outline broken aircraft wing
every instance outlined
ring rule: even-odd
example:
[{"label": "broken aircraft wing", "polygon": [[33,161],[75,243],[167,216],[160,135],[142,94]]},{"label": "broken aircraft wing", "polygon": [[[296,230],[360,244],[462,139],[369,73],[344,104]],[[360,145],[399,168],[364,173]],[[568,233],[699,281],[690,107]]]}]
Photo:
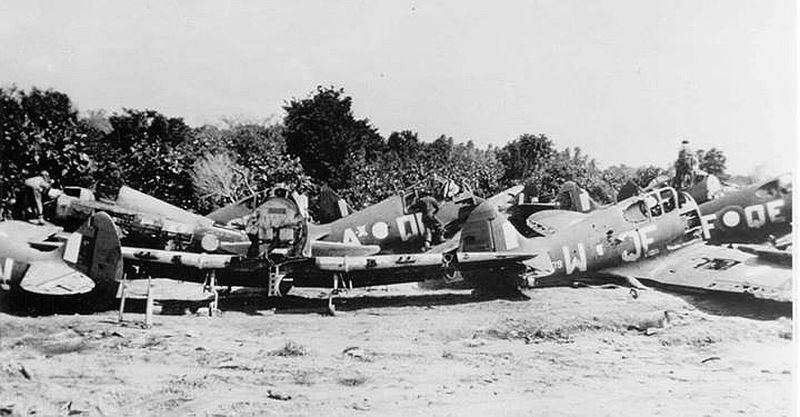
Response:
[{"label": "broken aircraft wing", "polygon": [[784,302],[792,302],[792,267],[781,266],[763,259],[757,255],[730,248],[707,245],[702,242],[697,242],[677,250],[668,256],[643,260],[637,263],[629,263],[601,271],[614,275],[632,277],[668,287],[715,292],[749,294],[756,298]]}]

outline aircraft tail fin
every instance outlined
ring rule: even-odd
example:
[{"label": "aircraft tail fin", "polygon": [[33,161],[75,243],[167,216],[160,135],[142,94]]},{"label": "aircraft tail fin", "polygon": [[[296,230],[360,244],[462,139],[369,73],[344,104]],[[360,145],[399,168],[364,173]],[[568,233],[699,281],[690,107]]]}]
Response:
[{"label": "aircraft tail fin", "polygon": [[109,215],[101,212],[94,215],[85,222],[75,233],[71,234],[63,248],[61,259],[57,258],[32,263],[19,285],[28,292],[46,295],[75,295],[115,288],[115,283],[121,278],[122,270],[121,248],[115,225]]},{"label": "aircraft tail fin", "polygon": [[589,212],[601,206],[589,196],[588,192],[580,187],[575,183],[571,181],[567,181],[560,187],[557,197],[557,201],[559,204],[559,208],[563,210],[569,210],[584,213]]},{"label": "aircraft tail fin", "polygon": [[317,203],[317,220],[321,223],[329,223],[344,217],[350,214],[349,207],[344,199],[341,198],[334,190],[327,186],[324,186],[320,191]]}]

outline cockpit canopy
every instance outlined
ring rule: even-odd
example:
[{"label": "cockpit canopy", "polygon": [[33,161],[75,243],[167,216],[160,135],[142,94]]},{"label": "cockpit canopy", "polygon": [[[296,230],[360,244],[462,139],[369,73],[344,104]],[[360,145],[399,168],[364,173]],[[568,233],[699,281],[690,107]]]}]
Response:
[{"label": "cockpit canopy", "polygon": [[785,174],[773,180],[769,181],[761,186],[755,191],[755,195],[759,198],[776,198],[782,195],[786,195],[792,193],[792,176],[789,174]]},{"label": "cockpit canopy", "polygon": [[671,212],[677,208],[682,208],[691,198],[684,193],[678,194],[672,187],[665,187],[630,199],[632,200],[623,210],[623,216],[627,222],[637,223],[660,217]]}]

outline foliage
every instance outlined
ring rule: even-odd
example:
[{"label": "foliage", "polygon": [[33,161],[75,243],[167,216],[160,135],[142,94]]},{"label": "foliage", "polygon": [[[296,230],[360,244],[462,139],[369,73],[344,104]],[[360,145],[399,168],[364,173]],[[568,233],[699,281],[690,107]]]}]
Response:
[{"label": "foliage", "polygon": [[556,151],[551,140],[544,135],[523,134],[516,139],[503,146],[497,153],[499,159],[504,166],[503,182],[507,185],[516,184],[531,176],[536,170],[540,170],[549,163],[551,158],[555,156]]},{"label": "foliage", "polygon": [[334,188],[344,188],[351,187],[359,169],[376,160],[385,147],[383,139],[367,119],[356,119],[351,111],[352,99],[344,94],[343,89],[325,88],[319,86],[314,95],[305,99],[294,99],[284,106],[286,113],[284,120],[286,149],[289,154],[299,158],[305,171],[312,177],[329,184]]},{"label": "foliage", "polygon": [[637,169],[623,164],[619,165],[611,166],[602,171],[601,178],[613,189],[618,191],[629,181],[637,179],[636,178]]},{"label": "foliage", "polygon": [[196,208],[190,172],[196,156],[185,151],[185,146],[192,142],[193,130],[179,118],[170,118],[152,110],[143,110],[125,109],[122,114],[114,114],[108,119],[113,130],[96,138],[91,155],[98,161],[99,181],[97,187],[101,195],[114,196],[121,185],[126,185],[157,197],[169,203],[189,209]]},{"label": "foliage", "polygon": [[[109,116],[102,110],[87,111],[81,118],[65,93],[34,88],[27,92],[12,88],[0,90],[0,154],[0,214],[23,184],[24,179],[45,168],[62,184],[94,187],[99,196],[113,197],[121,185],[127,185],[186,209],[206,212],[282,182],[298,191],[312,194],[325,184],[358,209],[439,175],[468,185],[480,196],[488,197],[511,185],[524,183],[545,202],[555,197],[564,181],[574,181],[602,204],[615,201],[617,191],[630,179],[643,188],[659,175],[669,175],[668,170],[654,166],[631,167],[619,165],[600,170],[593,159],[578,148],[558,150],[546,135],[523,134],[500,148],[479,148],[471,141],[457,141],[444,134],[432,141],[423,141],[414,130],[393,131],[385,140],[367,119],[357,119],[352,112],[352,100],[341,88],[319,87],[305,98],[289,100],[284,106],[286,115],[280,122],[224,119],[221,126],[188,127],[181,118],[169,117],[153,110],[127,109]],[[700,168],[718,176],[725,176],[726,157],[720,149],[714,148],[697,153]]]},{"label": "foliage", "polygon": [[305,174],[298,158],[291,157],[286,152],[285,140],[283,136],[283,126],[279,124],[265,125],[231,122],[223,129],[212,126],[204,126],[196,130],[195,139],[191,146],[195,154],[204,153],[196,160],[192,173],[192,179],[200,202],[199,208],[204,211],[209,211],[271,187],[275,184],[281,182],[301,192],[307,192],[313,189],[311,178]]},{"label": "foliage", "polygon": [[645,188],[653,180],[660,176],[670,176],[669,172],[665,169],[657,166],[650,165],[641,167],[636,170],[634,178],[636,182],[640,187]]},{"label": "foliage", "polygon": [[424,184],[436,176],[448,178],[460,183],[469,185],[477,195],[487,196],[493,194],[500,189],[500,179],[504,170],[493,149],[480,150],[471,141],[456,144],[452,137],[441,136],[431,143],[419,142],[416,133],[408,131],[391,133],[387,149],[377,160],[355,171],[351,186],[340,190],[343,197],[357,208],[364,207],[417,184]]},{"label": "foliage", "polygon": [[579,186],[587,190],[590,196],[601,204],[605,204],[615,201],[616,192],[602,177],[602,172],[597,168],[595,160],[583,154],[578,146],[571,150],[567,148],[554,154],[545,165],[533,172],[526,181],[527,188],[538,194],[542,201],[552,201],[563,183],[567,181],[573,181]]},{"label": "foliage", "polygon": [[47,170],[56,183],[88,186],[92,184],[95,167],[91,158],[86,152],[88,136],[86,130],[79,122],[77,113],[67,95],[50,89],[44,90],[33,88],[28,92],[12,87],[7,89],[0,89],[0,134],[2,138],[0,145],[0,153],[3,157],[0,161],[0,211],[10,209],[10,204],[21,189],[26,178],[36,175],[42,170]]},{"label": "foliage", "polygon": [[228,153],[208,153],[195,161],[192,172],[192,181],[199,201],[198,205],[203,208],[207,207],[212,209],[220,207],[226,204],[234,203],[240,199],[253,193],[250,184],[251,173],[247,169],[236,163]]},{"label": "foliage", "polygon": [[713,147],[707,151],[699,150],[696,152],[699,163],[698,165],[700,169],[719,178],[725,178],[728,176],[726,172],[726,166],[727,158],[724,154],[724,152],[714,147]]}]

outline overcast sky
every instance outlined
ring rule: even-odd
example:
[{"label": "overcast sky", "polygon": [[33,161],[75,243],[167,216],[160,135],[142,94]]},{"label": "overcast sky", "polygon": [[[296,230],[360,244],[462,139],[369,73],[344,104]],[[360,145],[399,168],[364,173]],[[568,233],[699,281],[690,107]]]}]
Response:
[{"label": "overcast sky", "polygon": [[772,172],[789,170],[794,166],[796,139],[796,83],[795,8],[793,0],[645,1],[641,0],[480,2],[454,1],[184,1],[0,1],[0,81],[5,85],[50,87],[68,93],[80,109],[152,108],[195,125],[217,121],[223,116],[282,117],[281,105],[293,97],[305,97],[320,84],[341,87],[353,97],[356,116],[369,118],[382,134],[404,129],[417,130],[425,141],[444,134],[483,145],[501,145],[523,133],[546,133],[560,147],[579,146],[605,166],[621,163],[664,165],[675,157],[680,140],[688,137],[697,148],[720,147],[727,153],[731,170],[744,174],[765,163]]}]

